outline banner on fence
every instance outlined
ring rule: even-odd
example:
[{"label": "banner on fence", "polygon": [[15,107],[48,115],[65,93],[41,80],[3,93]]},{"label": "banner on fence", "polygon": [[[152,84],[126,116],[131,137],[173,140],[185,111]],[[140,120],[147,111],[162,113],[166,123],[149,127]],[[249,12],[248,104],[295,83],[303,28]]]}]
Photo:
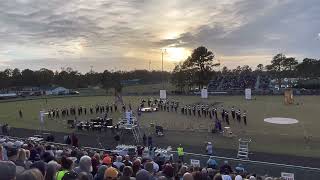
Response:
[{"label": "banner on fence", "polygon": [[246,89],[245,90],[245,99],[247,100],[251,100],[252,96],[251,98],[251,90],[252,89],[248,88]]},{"label": "banner on fence", "polygon": [[208,90],[204,88],[201,90],[201,98],[206,99],[208,98]]},{"label": "banner on fence", "polygon": [[166,90],[160,90],[160,99],[166,99]]},{"label": "banner on fence", "polygon": [[294,174],[292,173],[281,172],[281,177],[285,179],[286,180],[294,180]]},{"label": "banner on fence", "polygon": [[200,160],[190,159],[190,165],[194,167],[200,167]]}]

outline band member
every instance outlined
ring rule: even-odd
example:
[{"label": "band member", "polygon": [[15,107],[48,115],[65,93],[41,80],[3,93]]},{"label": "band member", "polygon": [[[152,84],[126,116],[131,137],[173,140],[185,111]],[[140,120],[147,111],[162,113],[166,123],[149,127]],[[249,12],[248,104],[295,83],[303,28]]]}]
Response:
[{"label": "band member", "polygon": [[247,120],[246,111],[244,111],[243,116],[244,124],[247,125]]},{"label": "band member", "polygon": [[217,109],[215,107],[214,110],[215,118],[218,119]]},{"label": "band member", "polygon": [[227,111],[225,111],[225,120],[228,125],[230,125],[229,119],[229,115]]},{"label": "band member", "polygon": [[196,107],[193,105],[192,109],[194,117],[196,114]]},{"label": "band member", "polygon": [[241,113],[240,108],[236,113],[236,117],[238,122],[240,123],[241,119]]},{"label": "band member", "polygon": [[221,115],[223,122],[225,119],[225,111],[223,107],[222,105],[222,108]]},{"label": "band member", "polygon": [[235,112],[234,105],[231,110],[231,112],[233,120],[235,120]]},{"label": "band member", "polygon": [[189,104],[188,109],[189,114],[191,117],[191,106]]},{"label": "band member", "polygon": [[19,117],[22,118],[23,118],[23,114],[21,108],[19,111]]},{"label": "band member", "polygon": [[201,117],[201,112],[200,105],[197,105],[198,115],[198,117]]}]

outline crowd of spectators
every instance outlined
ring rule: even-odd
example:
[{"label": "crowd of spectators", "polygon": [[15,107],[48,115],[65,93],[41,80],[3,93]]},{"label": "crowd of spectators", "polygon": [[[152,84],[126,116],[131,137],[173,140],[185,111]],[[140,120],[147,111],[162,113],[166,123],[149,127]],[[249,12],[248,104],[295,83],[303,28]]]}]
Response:
[{"label": "crowd of spectators", "polygon": [[255,85],[257,78],[256,76],[250,75],[243,75],[239,76],[226,76],[224,77],[221,89],[223,90],[234,89],[236,90],[237,89],[251,88],[253,89]]},{"label": "crowd of spectators", "polygon": [[96,151],[92,149],[83,149],[71,146],[53,145],[46,142],[14,141],[6,139],[0,139],[0,180],[92,180],[240,180],[244,179],[255,180],[272,180],[280,178],[262,177],[249,173],[240,165],[233,169],[226,160],[223,165],[219,166],[212,156],[207,162],[205,167],[193,167],[180,161],[167,160],[162,158],[159,154],[155,154],[154,157],[144,156],[141,150],[143,148],[139,148],[135,155],[120,155],[105,151]]}]

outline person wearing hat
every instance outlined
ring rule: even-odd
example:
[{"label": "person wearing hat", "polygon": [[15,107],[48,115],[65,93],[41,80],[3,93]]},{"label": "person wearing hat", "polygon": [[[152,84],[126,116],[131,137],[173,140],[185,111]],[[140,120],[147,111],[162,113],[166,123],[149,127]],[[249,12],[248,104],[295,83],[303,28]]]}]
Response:
[{"label": "person wearing hat", "polygon": [[106,169],[104,176],[104,180],[118,180],[118,174],[119,174],[117,170],[118,169],[112,168],[114,167],[110,167]]},{"label": "person wearing hat", "polygon": [[211,142],[208,142],[206,147],[206,151],[208,155],[213,155],[213,147]]},{"label": "person wearing hat", "polygon": [[104,157],[102,163],[102,164],[108,166],[106,167],[111,167],[112,165],[112,160],[110,156],[108,155]]}]

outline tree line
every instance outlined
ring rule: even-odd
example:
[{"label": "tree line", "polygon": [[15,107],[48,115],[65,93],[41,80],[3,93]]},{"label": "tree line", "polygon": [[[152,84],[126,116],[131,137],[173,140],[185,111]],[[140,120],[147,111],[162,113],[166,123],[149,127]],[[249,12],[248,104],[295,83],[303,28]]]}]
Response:
[{"label": "tree line", "polygon": [[293,57],[288,57],[283,54],[276,54],[268,65],[259,64],[253,71],[249,65],[239,66],[234,69],[229,69],[225,67],[220,68],[220,63],[216,58],[214,53],[203,46],[201,46],[193,50],[192,54],[185,60],[176,65],[172,72],[152,71],[143,70],[125,71],[117,71],[113,72],[106,70],[103,72],[97,72],[91,71],[83,74],[71,68],[67,68],[60,71],[54,71],[44,68],[34,71],[29,69],[19,70],[18,68],[12,69],[6,69],[0,72],[0,89],[16,88],[17,89],[28,86],[46,87],[57,86],[61,86],[72,89],[79,88],[85,88],[91,86],[99,86],[106,89],[111,88],[121,91],[122,83],[123,80],[138,79],[140,84],[159,83],[163,81],[171,81],[180,91],[189,90],[193,87],[197,87],[200,89],[208,84],[210,80],[220,77],[232,75],[234,76],[243,75],[254,75],[258,73],[262,73],[278,80],[280,85],[282,78],[301,78],[316,79],[320,77],[320,59],[305,58],[299,63],[297,59]]},{"label": "tree line", "polygon": [[[299,63],[297,59],[293,57],[287,57],[283,54],[279,54],[275,55],[271,61],[271,63],[265,66],[262,64],[258,64],[255,70],[248,66],[249,65],[239,66],[234,69],[229,69],[226,67],[220,68],[220,63],[215,57],[214,53],[203,46],[201,46],[193,50],[192,54],[185,60],[174,67],[171,78],[171,81],[180,91],[189,90],[193,87],[197,86],[200,89],[208,84],[210,80],[219,77],[245,75],[253,75],[262,74],[270,76],[272,78],[277,79],[280,88],[281,81],[285,78],[299,78],[318,79],[320,76],[320,59],[316,59],[306,58]],[[219,69],[215,68],[215,67],[219,66]]]},{"label": "tree line", "polygon": [[61,86],[72,89],[79,88],[85,88],[91,86],[97,86],[102,87],[106,89],[111,88],[120,88],[122,80],[139,79],[140,84],[160,83],[163,79],[167,81],[170,77],[170,72],[152,71],[143,70],[125,71],[117,71],[113,72],[106,70],[103,72],[97,72],[91,71],[83,74],[69,67],[60,71],[54,71],[47,69],[43,68],[35,71],[28,69],[21,70],[17,68],[13,69],[6,69],[0,72],[0,90],[3,89],[13,88],[18,90],[24,87],[44,87]]}]

